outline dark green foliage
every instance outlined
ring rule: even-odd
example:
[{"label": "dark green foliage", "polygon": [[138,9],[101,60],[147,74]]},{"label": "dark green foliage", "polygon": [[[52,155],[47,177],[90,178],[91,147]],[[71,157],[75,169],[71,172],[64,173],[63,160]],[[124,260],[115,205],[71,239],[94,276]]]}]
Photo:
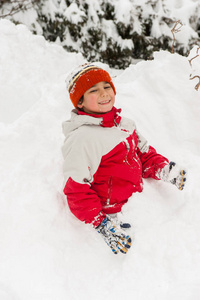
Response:
[{"label": "dark green foliage", "polygon": [[142,32],[144,36],[151,36],[151,32],[152,26],[153,21],[151,17],[147,19],[142,20],[144,21],[142,23],[141,21]]},{"label": "dark green foliage", "polygon": [[106,63],[116,68],[123,69],[127,68],[131,63],[132,56],[132,52],[131,50],[127,48],[123,50],[121,48],[117,43],[110,39],[107,42],[107,46],[106,50],[101,52],[101,61]]},{"label": "dark green foliage", "polygon": [[58,36],[62,42],[64,39],[64,35],[66,26],[68,25],[66,20],[62,15],[56,14],[54,20],[52,20],[47,16],[43,14],[39,15],[38,16],[39,19],[41,24],[45,30],[43,30],[43,34],[45,38],[46,39],[53,42],[55,41]]},{"label": "dark green foliage", "polygon": [[101,43],[103,36],[103,34],[100,28],[98,27],[90,27],[89,29],[88,27],[89,40],[92,45],[97,45],[97,47],[99,47]]},{"label": "dark green foliage", "polygon": [[115,22],[117,31],[122,38],[125,39],[132,39],[133,33],[133,23],[129,24],[128,25],[128,26],[121,22]]},{"label": "dark green foliage", "polygon": [[107,20],[113,20],[114,18],[114,7],[111,3],[107,2],[102,2],[102,3],[101,7],[104,13],[104,18]]},{"label": "dark green foliage", "polygon": [[200,36],[200,18],[198,18],[197,25],[197,31],[199,38]]}]

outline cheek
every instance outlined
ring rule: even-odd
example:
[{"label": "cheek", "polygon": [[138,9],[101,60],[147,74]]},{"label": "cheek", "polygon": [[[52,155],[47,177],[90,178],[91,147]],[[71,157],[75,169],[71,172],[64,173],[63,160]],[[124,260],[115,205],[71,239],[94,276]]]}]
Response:
[{"label": "cheek", "polygon": [[110,94],[110,95],[112,98],[112,100],[115,100],[115,94],[113,90]]},{"label": "cheek", "polygon": [[87,103],[91,105],[95,104],[97,100],[97,96],[93,94],[89,95],[89,96],[87,100]]}]

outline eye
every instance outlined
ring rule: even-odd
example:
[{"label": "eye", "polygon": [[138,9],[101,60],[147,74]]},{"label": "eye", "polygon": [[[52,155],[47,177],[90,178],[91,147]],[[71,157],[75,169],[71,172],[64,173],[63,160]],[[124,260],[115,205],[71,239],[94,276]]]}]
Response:
[{"label": "eye", "polygon": [[106,85],[104,88],[104,89],[108,89],[112,87],[110,85]]},{"label": "eye", "polygon": [[98,90],[96,89],[92,89],[94,90],[90,90],[90,93],[94,93]]}]

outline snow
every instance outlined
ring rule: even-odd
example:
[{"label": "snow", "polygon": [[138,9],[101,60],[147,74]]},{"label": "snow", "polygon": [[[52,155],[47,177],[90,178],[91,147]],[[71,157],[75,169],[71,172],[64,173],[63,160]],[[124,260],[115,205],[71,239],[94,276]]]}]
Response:
[{"label": "snow", "polygon": [[122,22],[124,25],[128,26],[133,20],[133,8],[132,3],[128,0],[124,0],[123,2],[121,1],[117,1],[117,3],[115,3],[115,15],[118,22]]},{"label": "snow", "polygon": [[86,16],[85,16],[84,12],[80,11],[76,3],[72,3],[68,8],[66,12],[65,11],[65,15],[69,21],[75,24],[76,24],[81,20],[79,19],[86,18]]},{"label": "snow", "polygon": [[[63,184],[61,147],[63,143],[62,122],[69,118],[72,107],[67,94],[65,79],[71,70],[86,61],[80,54],[67,53],[60,46],[46,42],[42,37],[32,35],[24,25],[16,26],[7,20],[0,20],[0,199],[0,300],[25,300],[104,299],[119,300],[123,299],[150,300],[198,300],[200,293],[200,220],[199,216],[200,204],[199,198],[200,140],[199,132],[200,126],[200,90],[195,90],[196,80],[190,80],[190,75],[200,75],[200,57],[196,57],[190,64],[188,60],[197,55],[198,47],[193,48],[188,58],[162,51],[156,52],[152,61],[143,61],[131,66],[124,71],[110,70],[117,90],[116,107],[122,107],[123,115],[134,119],[139,130],[160,153],[184,166],[189,171],[186,189],[180,192],[173,186],[167,183],[150,180],[145,180],[143,193],[133,195],[123,210],[122,218],[133,225],[129,233],[134,238],[133,246],[126,256],[113,254],[100,237],[91,227],[80,222],[70,212],[62,191]],[[107,65],[100,64],[108,69]]]}]

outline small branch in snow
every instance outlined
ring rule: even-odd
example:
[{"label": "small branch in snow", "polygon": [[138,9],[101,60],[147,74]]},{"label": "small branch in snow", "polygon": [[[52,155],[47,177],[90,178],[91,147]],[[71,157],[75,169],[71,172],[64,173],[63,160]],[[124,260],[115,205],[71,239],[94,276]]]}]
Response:
[{"label": "small branch in snow", "polygon": [[200,88],[200,76],[197,75],[189,79],[192,80],[196,78],[198,78],[199,80],[199,81],[196,85],[195,88],[198,92],[199,86]]},{"label": "small branch in snow", "polygon": [[198,51],[199,53],[200,47],[198,47],[196,52],[197,54],[197,55],[189,60],[190,65],[192,66],[192,60],[193,60],[199,56]]},{"label": "small branch in snow", "polygon": [[[34,3],[39,2],[38,0],[11,0],[10,5],[11,3],[12,7],[11,9],[7,14],[3,15],[0,16],[1,18],[5,18],[9,16],[12,16],[20,11],[27,10],[33,7]],[[3,3],[3,4],[7,2],[7,0],[5,0]]]},{"label": "small branch in snow", "polygon": [[[180,30],[183,25],[179,19],[178,21],[176,21],[174,26],[171,30],[173,37],[172,48],[172,52],[171,53],[175,52],[174,51],[174,46],[176,38],[175,39],[175,34],[179,32],[180,32]],[[180,26],[177,28],[177,27],[179,24]]]},{"label": "small branch in snow", "polygon": [[[199,53],[200,47],[198,47],[196,51],[196,55],[189,60],[189,63],[192,68],[192,60],[193,60],[200,56],[198,53]],[[196,78],[198,78],[199,80],[199,81],[196,85],[195,88],[198,92],[199,86],[200,88],[200,76],[196,75],[191,78],[189,79],[192,80]],[[192,76],[191,74],[190,77]]]}]

